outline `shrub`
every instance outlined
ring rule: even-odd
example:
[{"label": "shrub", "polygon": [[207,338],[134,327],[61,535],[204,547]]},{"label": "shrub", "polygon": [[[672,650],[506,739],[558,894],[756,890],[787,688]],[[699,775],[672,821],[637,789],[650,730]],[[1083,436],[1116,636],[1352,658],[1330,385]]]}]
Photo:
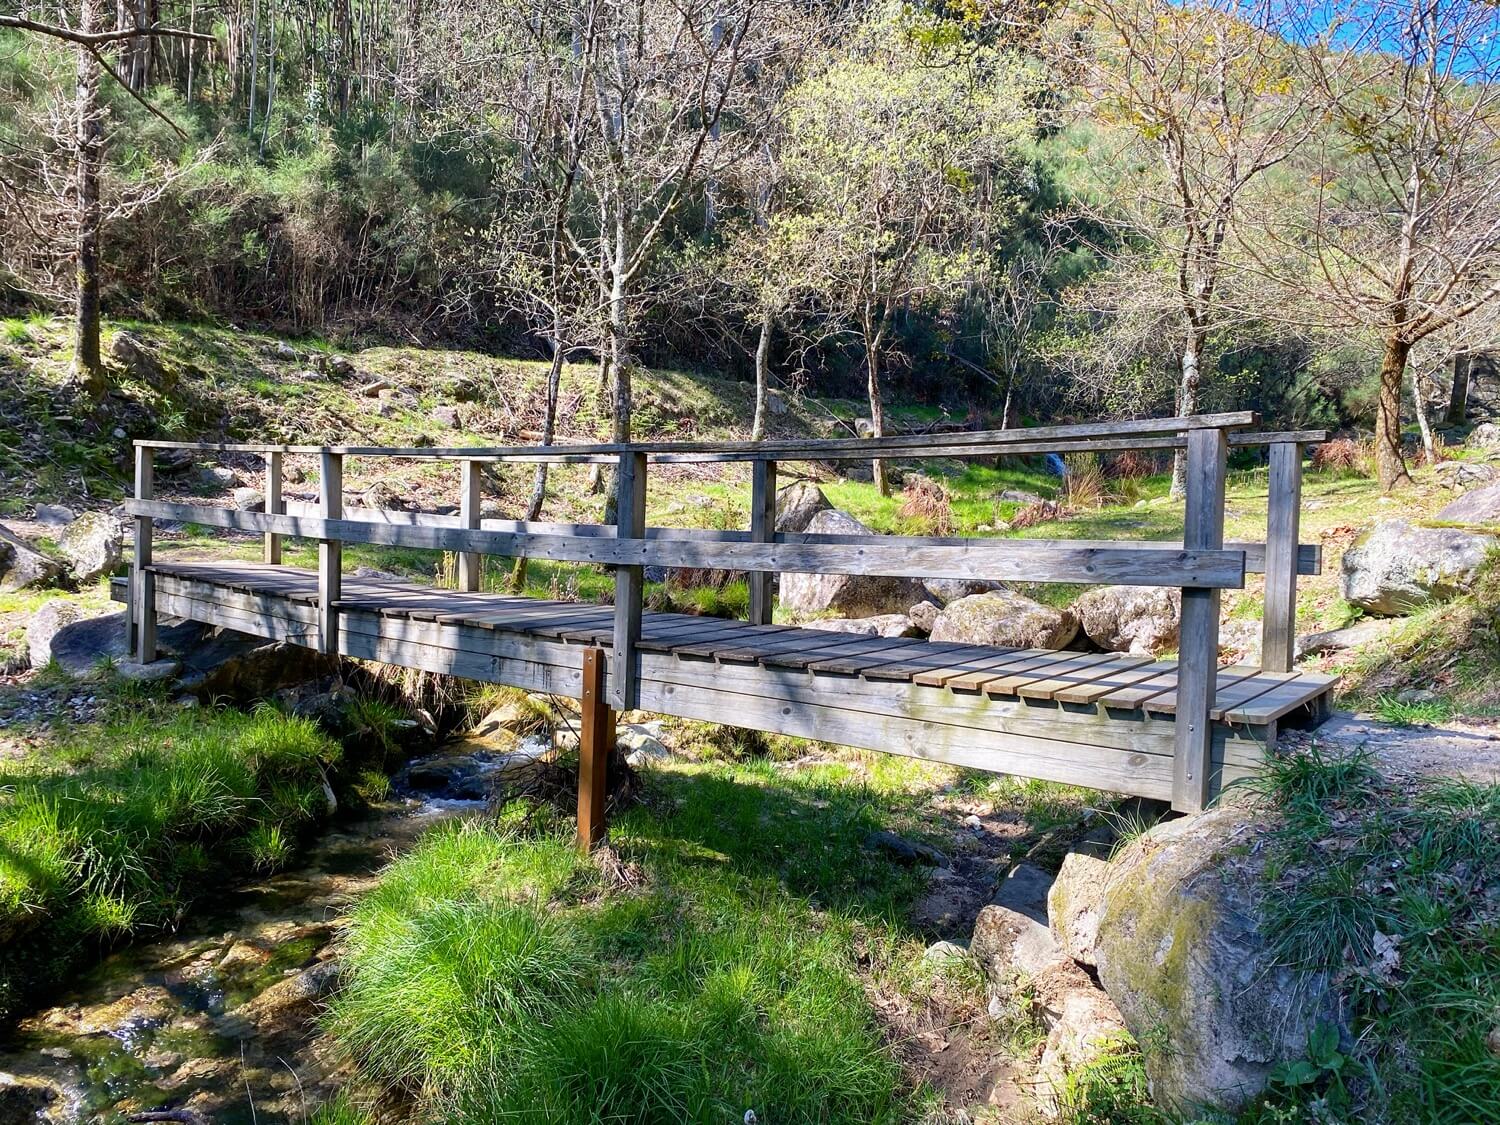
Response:
[{"label": "shrub", "polygon": [[915,525],[925,534],[940,536],[950,535],[953,530],[953,518],[949,491],[943,483],[926,476],[914,474],[907,478],[903,488],[901,505],[898,512],[901,519]]},{"label": "shrub", "polygon": [[1370,444],[1345,437],[1332,439],[1313,448],[1310,461],[1312,469],[1366,477],[1374,474],[1373,450]]}]

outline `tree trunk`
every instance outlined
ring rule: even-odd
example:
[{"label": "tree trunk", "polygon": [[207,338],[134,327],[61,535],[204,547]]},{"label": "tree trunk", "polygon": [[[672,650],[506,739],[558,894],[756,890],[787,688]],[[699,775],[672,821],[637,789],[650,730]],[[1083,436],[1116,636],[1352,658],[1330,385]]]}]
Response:
[{"label": "tree trunk", "polygon": [[[566,352],[560,337],[560,327],[554,317],[554,333],[551,340],[553,353],[547,379],[541,445],[550,446],[554,442],[557,408],[560,395],[560,382]],[[533,487],[524,518],[528,521],[539,520],[545,499],[548,476],[548,464],[539,462],[535,468]],[[527,569],[527,558],[523,556],[516,559],[512,570],[511,589],[518,593],[524,586]]]},{"label": "tree trunk", "polygon": [[1016,372],[1012,369],[1008,371],[1001,415],[1001,429],[1015,429],[1017,408],[1016,393]]},{"label": "tree trunk", "polygon": [[1382,489],[1388,491],[1411,483],[1402,452],[1400,407],[1402,386],[1411,344],[1394,333],[1386,339],[1381,365],[1375,434],[1375,449],[1378,480]]},{"label": "tree trunk", "polygon": [[[100,179],[103,157],[102,105],[100,99],[101,69],[97,58],[88,51],[79,50],[77,66],[75,163],[76,293],[73,376],[93,403],[99,402],[109,390],[101,358],[99,244],[102,213],[100,198]],[[86,35],[103,31],[102,0],[84,0],[80,14],[80,31]]]},{"label": "tree trunk", "polygon": [[1438,459],[1438,455],[1433,431],[1428,418],[1426,405],[1422,391],[1420,374],[1415,369],[1412,373],[1411,386],[1413,405],[1418,425],[1426,461],[1430,465],[1435,465]]},{"label": "tree trunk", "polygon": [[774,318],[770,309],[762,309],[762,319],[755,357],[755,404],[751,435],[751,441],[762,441],[765,435],[769,405],[769,360],[770,346],[774,325]]},{"label": "tree trunk", "polygon": [[611,285],[608,322],[610,355],[614,384],[614,398],[611,441],[618,443],[628,443],[631,439],[632,367],[630,349],[626,285],[627,249],[623,223],[617,220],[613,262],[611,268]]},{"label": "tree trunk", "polygon": [[1453,381],[1445,421],[1446,426],[1455,427],[1464,425],[1467,418],[1467,408],[1472,362],[1472,354],[1465,352],[1460,352],[1453,357]]},{"label": "tree trunk", "polygon": [[[1185,417],[1196,413],[1198,408],[1202,360],[1206,342],[1206,332],[1196,328],[1191,330],[1181,357],[1181,378],[1177,399],[1177,415]],[[1170,492],[1171,498],[1180,499],[1185,495],[1186,483],[1186,460],[1184,451],[1179,450],[1174,457],[1173,477]]]},{"label": "tree trunk", "polygon": [[[879,383],[879,355],[880,341],[879,334],[872,334],[867,330],[866,337],[868,385],[867,389],[871,414],[871,426],[872,436],[878,438],[885,436],[883,406]],[[874,483],[881,496],[890,496],[890,489],[884,460],[872,458],[872,475]]]}]

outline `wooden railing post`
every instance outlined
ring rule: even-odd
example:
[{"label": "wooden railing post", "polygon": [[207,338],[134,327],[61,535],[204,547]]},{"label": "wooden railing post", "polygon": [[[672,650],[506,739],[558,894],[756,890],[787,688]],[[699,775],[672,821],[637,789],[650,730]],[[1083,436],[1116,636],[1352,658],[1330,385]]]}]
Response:
[{"label": "wooden railing post", "polygon": [[1300,445],[1288,442],[1272,444],[1269,449],[1269,483],[1261,666],[1265,671],[1288,672],[1293,668],[1296,638],[1296,595],[1298,564],[1302,451]]},{"label": "wooden railing post", "polygon": [[[336,538],[321,538],[319,544],[319,579],[318,614],[321,648],[323,652],[336,654],[338,650],[338,615],[336,604],[341,596],[342,541]],[[343,457],[337,453],[323,452],[320,456],[320,517],[326,520],[341,520],[343,513]]]},{"label": "wooden railing post", "polygon": [[[616,565],[615,570],[615,610],[609,690],[609,703],[618,710],[628,710],[637,706],[639,695],[638,673],[639,655],[637,646],[641,633],[643,590],[643,568],[638,565]],[[620,539],[643,539],[645,535],[645,516],[647,460],[645,453],[628,451],[620,454],[616,478],[616,537]]]},{"label": "wooden railing post", "polygon": [[[136,516],[134,523],[131,598],[134,637],[133,651],[137,662],[148,665],[157,659],[157,621],[155,587],[155,576],[149,569],[152,563],[153,537],[153,521],[152,517]],[[137,445],[135,449],[135,495],[138,500],[149,500],[154,498],[153,450],[149,447]]]},{"label": "wooden railing post", "polygon": [[600,648],[585,649],[582,676],[579,781],[577,816],[578,848],[586,853],[603,839],[606,831],[605,808],[608,778],[608,761],[615,739],[615,714],[605,698],[605,655]]},{"label": "wooden railing post", "polygon": [[[1220,592],[1218,588],[1189,587],[1183,588],[1175,727],[1173,807],[1182,812],[1197,812],[1207,806],[1211,793],[1213,726],[1211,716],[1215,694],[1219,631]],[[1188,430],[1184,551],[1222,549],[1223,539],[1227,442],[1223,429],[1205,428]]]},{"label": "wooden railing post", "polygon": [[[776,514],[776,462],[767,460],[752,461],[752,491],[750,521],[751,542],[769,543],[774,541]],[[772,623],[774,573],[766,571],[751,571],[748,576],[749,592],[749,606],[748,619],[751,624],[768,625]]]},{"label": "wooden railing post", "polygon": [[[460,518],[465,529],[475,530],[480,529],[481,463],[471,459],[463,459],[461,463],[461,483]],[[482,556],[476,552],[460,552],[457,561],[457,586],[461,591],[478,592],[480,587]]]},{"label": "wooden railing post", "polygon": [[[265,454],[265,478],[264,511],[271,515],[284,514],[283,489],[283,453],[279,451],[270,451]],[[265,532],[263,557],[266,564],[280,564],[282,560],[282,536],[274,532]]]}]

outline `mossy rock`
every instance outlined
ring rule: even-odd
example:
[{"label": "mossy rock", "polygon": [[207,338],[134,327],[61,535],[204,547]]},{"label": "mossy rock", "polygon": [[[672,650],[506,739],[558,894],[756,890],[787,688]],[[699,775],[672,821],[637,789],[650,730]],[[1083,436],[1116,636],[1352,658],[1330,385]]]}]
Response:
[{"label": "mossy rock", "polygon": [[1334,992],[1325,976],[1295,971],[1276,963],[1262,927],[1261,897],[1265,892],[1259,850],[1247,846],[1265,830],[1254,810],[1229,807],[1164,823],[1130,844],[1108,866],[1095,951],[1099,976],[1143,1050],[1154,1099],[1163,1104],[1186,1109],[1207,1102],[1238,1109],[1264,1087],[1274,1066],[1305,1056],[1309,1032],[1320,1022],[1337,1022]]}]

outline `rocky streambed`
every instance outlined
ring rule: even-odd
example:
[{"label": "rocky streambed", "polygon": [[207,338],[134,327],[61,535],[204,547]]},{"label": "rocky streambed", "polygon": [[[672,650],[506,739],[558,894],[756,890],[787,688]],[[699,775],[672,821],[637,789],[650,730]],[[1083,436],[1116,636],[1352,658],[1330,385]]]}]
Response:
[{"label": "rocky streambed", "polygon": [[[230,1125],[305,1120],[348,1079],[347,1068],[317,1025],[317,1003],[338,985],[337,942],[341,918],[355,899],[374,885],[380,869],[439,820],[483,808],[488,785],[505,771],[504,756],[447,747],[410,763],[396,778],[397,796],[356,818],[335,823],[292,868],[207,898],[208,908],[183,922],[177,935],[120,949],[71,982],[54,1004],[23,1019],[0,1044],[0,1125],[124,1121],[134,1114],[171,1110],[175,1120]],[[522,743],[514,762],[536,759],[540,747]]]}]

